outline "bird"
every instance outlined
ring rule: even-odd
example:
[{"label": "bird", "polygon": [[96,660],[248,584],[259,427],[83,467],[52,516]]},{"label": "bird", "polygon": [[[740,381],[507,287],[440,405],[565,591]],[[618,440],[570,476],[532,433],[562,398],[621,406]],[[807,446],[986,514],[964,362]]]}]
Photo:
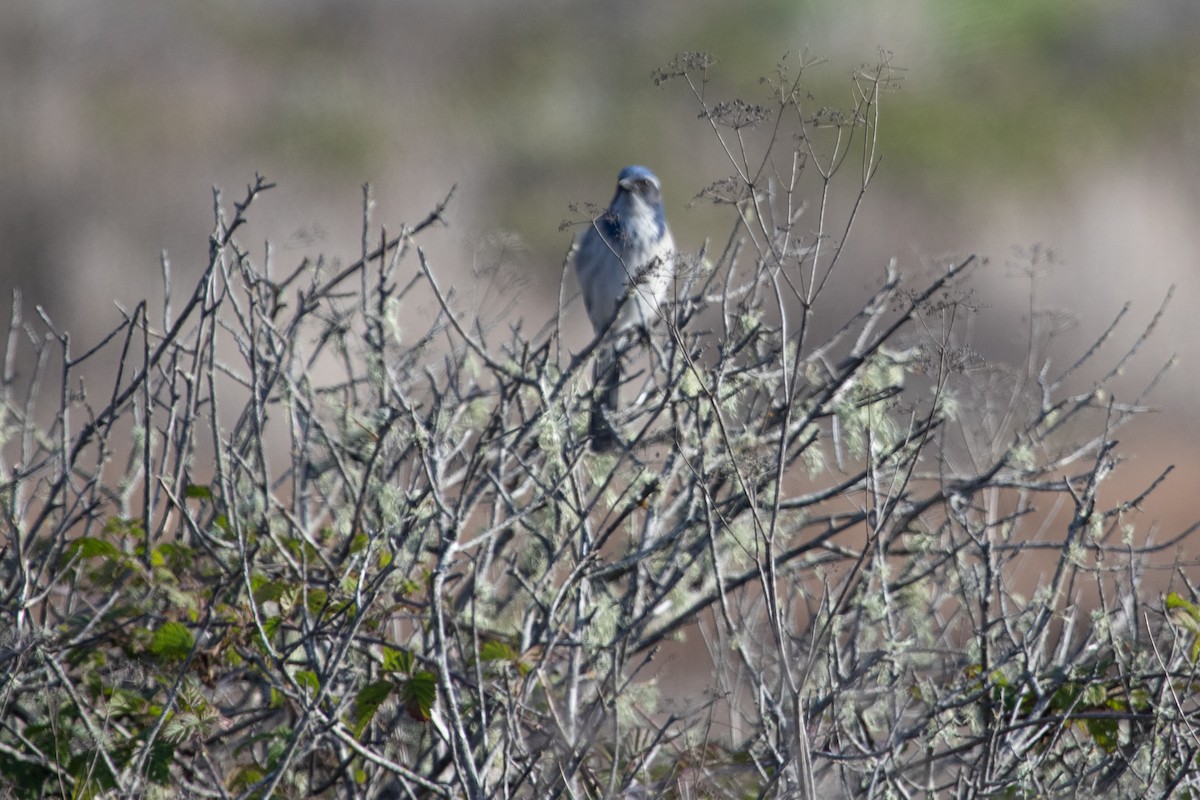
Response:
[{"label": "bird", "polygon": [[593,450],[610,450],[616,442],[616,435],[604,413],[616,411],[619,399],[620,371],[619,340],[626,331],[646,332],[660,315],[674,273],[675,245],[666,220],[659,178],[645,166],[633,165],[620,170],[615,194],[607,210],[593,221],[582,236],[574,258],[574,265],[588,316],[597,337],[610,333],[609,341],[601,345],[594,363],[594,379],[597,388],[589,425]]}]

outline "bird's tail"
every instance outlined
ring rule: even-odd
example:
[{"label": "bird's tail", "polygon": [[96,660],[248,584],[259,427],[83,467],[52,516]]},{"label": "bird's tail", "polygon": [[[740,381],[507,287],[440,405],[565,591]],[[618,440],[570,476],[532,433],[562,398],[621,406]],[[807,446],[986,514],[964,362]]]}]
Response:
[{"label": "bird's tail", "polygon": [[615,346],[605,346],[597,355],[594,365],[594,378],[595,386],[589,424],[589,430],[593,450],[599,452],[610,450],[618,443],[617,435],[608,416],[617,409],[619,398],[620,374],[620,358]]}]

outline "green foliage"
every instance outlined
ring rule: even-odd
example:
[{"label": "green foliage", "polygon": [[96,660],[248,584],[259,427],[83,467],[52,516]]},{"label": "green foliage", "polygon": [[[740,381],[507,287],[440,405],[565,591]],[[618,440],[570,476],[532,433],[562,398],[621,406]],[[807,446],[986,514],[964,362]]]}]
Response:
[{"label": "green foliage", "polygon": [[153,636],[148,649],[156,657],[168,660],[183,660],[190,654],[195,644],[191,633],[187,627],[177,622],[166,622],[154,632]]},{"label": "green foliage", "polygon": [[70,543],[66,551],[67,558],[75,557],[88,558],[98,558],[115,560],[121,557],[121,551],[110,541],[88,537],[82,537]]},{"label": "green foliage", "polygon": [[431,718],[432,710],[436,697],[436,675],[432,672],[423,670],[414,673],[399,686],[399,695],[405,709],[411,718],[420,722],[428,722]]},{"label": "green foliage", "polygon": [[1166,596],[1165,606],[1170,620],[1178,627],[1190,635],[1191,641],[1189,656],[1193,664],[1197,664],[1200,657],[1200,607],[1186,600],[1174,591]]},{"label": "green foliage", "polygon": [[363,731],[370,722],[378,709],[388,698],[395,689],[395,685],[389,681],[376,681],[361,688],[355,696],[353,709],[355,721],[354,731],[356,736],[361,736]]}]

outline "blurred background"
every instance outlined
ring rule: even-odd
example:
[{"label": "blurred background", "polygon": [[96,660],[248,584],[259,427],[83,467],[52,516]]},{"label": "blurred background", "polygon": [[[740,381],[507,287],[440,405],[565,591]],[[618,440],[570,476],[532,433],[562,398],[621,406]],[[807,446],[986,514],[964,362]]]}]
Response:
[{"label": "blurred background", "polygon": [[571,232],[559,230],[575,202],[607,203],[620,166],[645,163],[662,177],[671,224],[682,250],[729,234],[729,211],[691,202],[702,188],[731,170],[683,82],[654,86],[650,74],[682,50],[705,50],[719,59],[706,90],[711,98],[766,102],[770,93],[757,79],[806,51],[827,61],[808,73],[807,85],[819,105],[852,106],[852,71],[889,53],[902,87],[882,100],[880,169],[852,236],[836,295],[858,303],[894,256],[902,269],[920,273],[955,255],[976,252],[991,259],[977,277],[981,310],[970,343],[990,360],[1021,359],[1031,297],[1020,254],[1040,245],[1056,254],[1037,290],[1037,305],[1070,311],[1078,324],[1060,337],[1060,368],[1100,334],[1126,301],[1133,309],[1116,342],[1126,346],[1152,317],[1171,284],[1178,288],[1165,322],[1137,360],[1130,386],[1140,383],[1173,353],[1182,361],[1154,399],[1162,411],[1122,434],[1129,461],[1117,474],[1124,494],[1136,493],[1167,462],[1180,467],[1134,522],[1143,533],[1162,525],[1162,538],[1198,515],[1193,488],[1200,473],[1200,334],[1200,4],[1193,0],[858,0],[687,0],[579,2],[539,0],[211,0],[174,4],[135,0],[6,0],[0,19],[0,289],[21,288],[27,321],[36,303],[83,348],[120,322],[117,306],[160,297],[160,251],[170,257],[177,292],[184,292],[205,267],[215,185],[233,202],[258,171],[279,185],[254,208],[252,236],[272,241],[282,270],[318,253],[347,264],[358,256],[362,184],[372,184],[377,226],[417,222],[457,184],[448,226],[429,248],[435,266],[466,294],[483,277],[518,286],[533,331],[551,315]]}]

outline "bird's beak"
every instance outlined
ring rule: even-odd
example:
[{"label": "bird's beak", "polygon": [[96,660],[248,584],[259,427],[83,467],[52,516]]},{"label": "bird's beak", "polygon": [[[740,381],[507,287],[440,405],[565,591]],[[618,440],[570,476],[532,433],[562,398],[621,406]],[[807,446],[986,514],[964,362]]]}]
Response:
[{"label": "bird's beak", "polygon": [[624,190],[628,191],[632,191],[635,182],[629,179],[625,179],[618,182],[618,186]]}]

